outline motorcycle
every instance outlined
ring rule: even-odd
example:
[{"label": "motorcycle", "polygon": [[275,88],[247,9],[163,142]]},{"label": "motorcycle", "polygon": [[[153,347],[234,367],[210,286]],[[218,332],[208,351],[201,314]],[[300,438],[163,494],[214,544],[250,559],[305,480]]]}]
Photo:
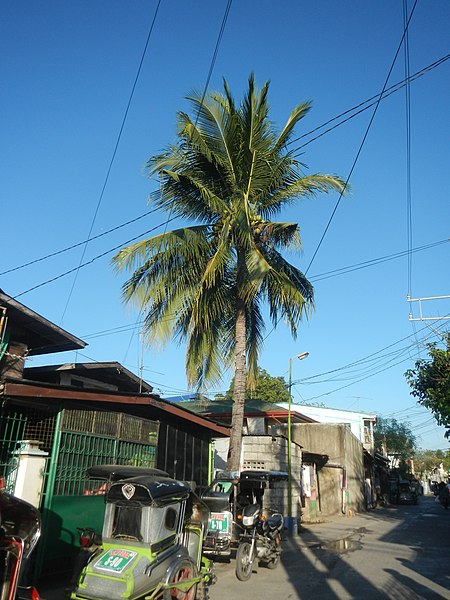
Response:
[{"label": "motorcycle", "polygon": [[0,600],[40,600],[40,596],[36,588],[23,585],[30,556],[40,536],[41,526],[40,514],[34,506],[10,494],[5,492],[4,480],[0,477]]},{"label": "motorcycle", "polygon": [[257,561],[272,569],[276,568],[280,562],[283,525],[283,517],[280,513],[276,513],[269,518],[265,518],[261,513],[261,508],[259,504],[251,504],[243,508],[241,520],[244,531],[239,541],[236,556],[236,576],[241,581],[246,581],[250,579],[253,569],[254,562]]},{"label": "motorcycle", "polygon": [[450,504],[450,487],[443,482],[441,482],[438,487],[438,496],[440,504],[446,509],[447,511]]}]

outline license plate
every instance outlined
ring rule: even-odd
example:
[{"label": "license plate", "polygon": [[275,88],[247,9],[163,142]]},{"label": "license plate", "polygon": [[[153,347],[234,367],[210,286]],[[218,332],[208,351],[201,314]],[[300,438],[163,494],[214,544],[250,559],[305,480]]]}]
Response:
[{"label": "license plate", "polygon": [[137,552],[123,549],[110,549],[93,565],[100,570],[118,573],[122,573],[127,566],[131,563],[138,553]]},{"label": "license plate", "polygon": [[211,513],[208,522],[208,531],[215,532],[228,532],[228,523],[229,525],[228,515],[224,513]]}]

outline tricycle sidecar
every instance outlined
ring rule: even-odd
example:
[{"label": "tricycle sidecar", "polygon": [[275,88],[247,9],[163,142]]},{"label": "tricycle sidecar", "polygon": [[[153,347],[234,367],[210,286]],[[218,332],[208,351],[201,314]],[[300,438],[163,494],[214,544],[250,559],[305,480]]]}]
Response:
[{"label": "tricycle sidecar", "polygon": [[207,508],[195,494],[190,484],[170,478],[166,473],[132,468],[112,470],[110,466],[92,468],[90,476],[100,479],[102,475],[111,482],[105,494],[106,507],[101,541],[82,570],[71,596],[72,600],[135,600],[159,598],[167,599],[194,600],[198,588],[203,591],[203,598],[207,598],[206,589],[213,579],[208,560],[202,557],[202,545],[207,519]]},{"label": "tricycle sidecar", "polygon": [[[210,511],[208,523],[207,534],[204,545],[205,554],[215,556],[231,556],[232,547],[236,547],[243,532],[240,522],[243,509],[248,505],[255,503],[263,508],[263,497],[265,489],[272,488],[278,482],[287,480],[287,473],[283,472],[263,470],[246,470],[239,473],[235,472],[219,471],[211,484],[202,495],[202,498],[207,505]],[[270,512],[266,506],[263,512]]]}]

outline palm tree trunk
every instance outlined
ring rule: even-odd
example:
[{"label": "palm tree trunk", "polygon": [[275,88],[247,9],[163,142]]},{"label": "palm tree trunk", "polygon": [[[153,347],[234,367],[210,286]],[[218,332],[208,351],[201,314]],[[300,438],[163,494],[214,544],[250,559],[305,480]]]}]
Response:
[{"label": "palm tree trunk", "polygon": [[237,299],[236,316],[236,327],[235,334],[236,338],[235,353],[235,370],[233,396],[233,405],[232,412],[231,431],[227,463],[227,468],[232,471],[239,470],[240,466],[244,412],[246,385],[246,320],[244,303],[241,299]]}]

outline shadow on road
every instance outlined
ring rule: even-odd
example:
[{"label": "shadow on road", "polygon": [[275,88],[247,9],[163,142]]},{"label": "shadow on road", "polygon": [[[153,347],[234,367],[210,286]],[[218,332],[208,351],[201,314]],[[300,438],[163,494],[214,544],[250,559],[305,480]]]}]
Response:
[{"label": "shadow on road", "polygon": [[[286,551],[282,556],[282,563],[296,592],[296,596],[301,600],[316,598],[331,600],[344,598],[366,598],[375,597],[380,600],[389,599],[388,595],[382,593],[371,582],[349,566],[343,557],[352,552],[356,552],[362,548],[361,535],[343,540],[333,540],[325,543],[313,534],[309,532],[307,545],[299,547],[294,540],[288,539],[285,543]],[[359,590],[362,595],[355,596],[355,590]],[[345,583],[340,575],[345,571]],[[351,583],[351,587],[345,585],[347,581]]]},{"label": "shadow on road", "polygon": [[[364,527],[349,529],[344,537],[340,536],[340,530],[326,523],[304,527],[299,542],[294,538],[286,539],[282,561],[295,594],[288,597],[304,600],[315,598],[326,600],[360,598],[366,600],[376,600],[408,598],[412,600],[450,598],[450,573],[450,519],[431,497],[423,497],[419,506],[400,506],[376,509],[373,513],[364,514]],[[339,523],[352,523],[343,516]],[[435,526],[442,528],[441,535],[436,531]],[[363,570],[365,564],[369,564],[368,573]],[[398,570],[389,567],[398,564]],[[413,560],[408,560],[403,557],[408,555]],[[371,565],[371,552],[374,561]]]}]

